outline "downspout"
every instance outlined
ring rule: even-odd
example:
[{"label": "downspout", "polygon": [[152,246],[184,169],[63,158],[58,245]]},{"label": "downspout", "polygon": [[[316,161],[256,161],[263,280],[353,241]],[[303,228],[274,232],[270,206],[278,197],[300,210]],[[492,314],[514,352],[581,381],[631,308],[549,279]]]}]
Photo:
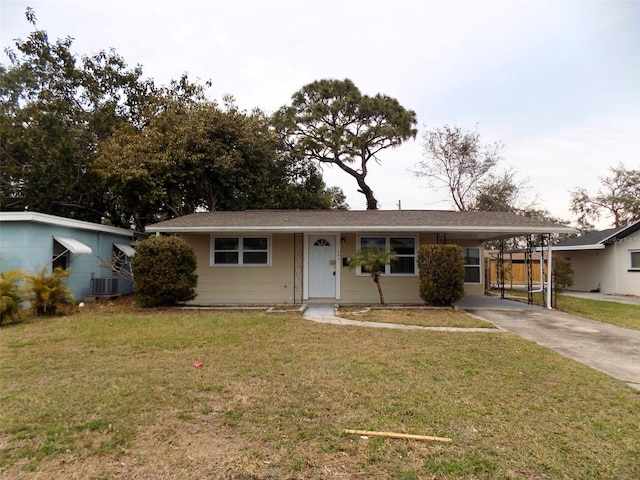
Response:
[{"label": "downspout", "polygon": [[547,304],[546,309],[552,309],[552,247],[552,235],[548,234],[548,247],[547,270]]}]

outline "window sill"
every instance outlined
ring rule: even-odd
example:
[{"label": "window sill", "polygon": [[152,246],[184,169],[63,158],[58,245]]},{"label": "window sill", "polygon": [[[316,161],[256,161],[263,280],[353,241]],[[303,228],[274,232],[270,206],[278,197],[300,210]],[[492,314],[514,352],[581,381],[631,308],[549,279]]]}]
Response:
[{"label": "window sill", "polygon": [[212,268],[266,268],[271,266],[272,265],[264,264],[240,264],[242,265],[234,264],[214,264],[209,266]]},{"label": "window sill", "polygon": [[[386,278],[413,278],[418,277],[418,274],[382,274],[379,276]],[[357,273],[356,276],[359,277],[366,277],[370,279],[371,275],[367,273]]]}]

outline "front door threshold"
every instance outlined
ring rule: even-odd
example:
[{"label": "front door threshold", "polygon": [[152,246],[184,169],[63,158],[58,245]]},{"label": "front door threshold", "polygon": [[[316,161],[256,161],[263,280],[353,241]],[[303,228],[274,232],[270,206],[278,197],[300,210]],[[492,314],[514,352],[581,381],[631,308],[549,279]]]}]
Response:
[{"label": "front door threshold", "polygon": [[336,303],[337,299],[335,298],[325,298],[327,297],[319,298],[315,298],[311,298],[305,299],[304,303],[311,304],[311,303],[316,304],[332,304]]}]

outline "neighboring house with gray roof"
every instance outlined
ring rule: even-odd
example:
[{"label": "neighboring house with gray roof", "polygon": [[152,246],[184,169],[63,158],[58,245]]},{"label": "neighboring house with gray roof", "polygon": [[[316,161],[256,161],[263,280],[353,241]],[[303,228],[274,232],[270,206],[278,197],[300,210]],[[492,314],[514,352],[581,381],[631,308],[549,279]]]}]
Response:
[{"label": "neighboring house with gray roof", "polygon": [[51,215],[27,211],[23,212],[0,212],[0,272],[21,269],[33,273],[44,267],[49,274],[57,265],[70,270],[70,276],[65,279],[76,301],[103,296],[111,296],[132,293],[133,287],[131,282],[116,276],[107,268],[101,266],[102,261],[109,261],[115,253],[122,262],[127,262],[134,254],[134,231]]},{"label": "neighboring house with gray roof", "polygon": [[552,248],[553,253],[569,259],[574,270],[574,283],[571,289],[579,291],[590,291],[597,290],[606,294],[640,295],[640,220],[627,226],[591,232],[581,236],[561,242]]},{"label": "neighboring house with gray roof", "polygon": [[187,241],[196,252],[198,283],[194,304],[285,304],[322,301],[346,304],[377,304],[378,295],[369,275],[359,269],[352,270],[347,266],[355,252],[372,244],[395,252],[399,260],[387,266],[382,281],[386,302],[398,304],[414,304],[423,303],[419,295],[417,256],[419,246],[423,244],[450,243],[460,245],[465,253],[466,295],[483,295],[485,290],[485,275],[482,248],[486,241],[525,235],[570,233],[575,230],[565,226],[502,212],[463,212],[424,210],[316,210],[308,211],[257,210],[253,211],[224,211],[197,213],[147,226],[147,233],[176,234]]}]

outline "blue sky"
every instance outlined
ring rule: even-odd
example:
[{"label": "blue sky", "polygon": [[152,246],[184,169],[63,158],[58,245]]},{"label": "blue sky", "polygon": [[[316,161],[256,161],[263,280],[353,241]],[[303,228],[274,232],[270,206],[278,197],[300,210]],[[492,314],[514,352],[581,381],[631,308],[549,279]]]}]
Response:
[{"label": "blue sky", "polygon": [[[452,208],[445,191],[434,191],[410,172],[423,157],[422,132],[449,123],[472,129],[477,123],[486,142],[504,142],[502,168],[513,168],[522,182],[524,195],[557,216],[571,221],[568,192],[580,186],[595,192],[599,186],[598,178],[620,163],[631,169],[640,166],[640,1],[533,1],[283,0],[133,1],[2,0],[0,4],[2,47],[9,46],[14,38],[27,36],[31,28],[23,18],[27,4],[36,9],[38,27],[48,31],[51,39],[69,36],[75,38],[73,51],[80,55],[113,48],[131,65],[142,64],[145,75],[163,84],[187,71],[191,79],[211,80],[210,98],[218,99],[231,93],[242,108],[260,107],[269,113],[289,102],[291,95],[305,84],[321,78],[350,78],[365,94],[389,94],[418,115],[419,138],[381,156],[381,163],[370,168],[369,181],[383,209],[405,208]],[[351,208],[362,209],[366,205],[352,178],[336,169],[324,169],[326,183],[343,187]]]}]

